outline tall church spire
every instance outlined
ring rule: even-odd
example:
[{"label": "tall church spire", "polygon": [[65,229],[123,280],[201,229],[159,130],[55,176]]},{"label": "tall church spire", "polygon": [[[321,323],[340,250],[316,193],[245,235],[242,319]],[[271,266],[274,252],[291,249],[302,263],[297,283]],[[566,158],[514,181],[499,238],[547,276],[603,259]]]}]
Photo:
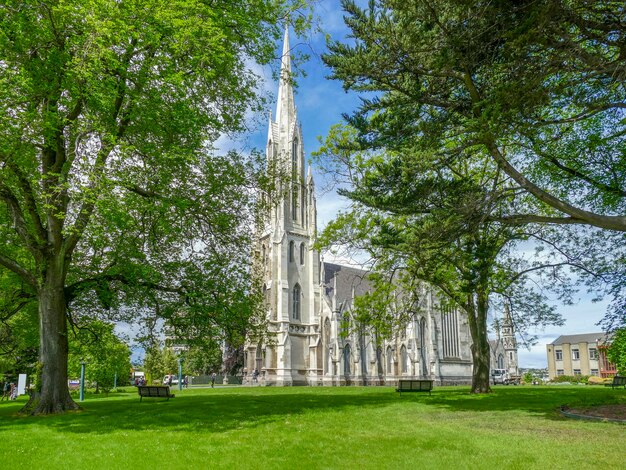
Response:
[{"label": "tall church spire", "polygon": [[292,83],[291,58],[290,54],[289,35],[288,27],[285,27],[284,40],[281,62],[280,80],[278,93],[278,97],[276,117],[276,121],[280,128],[281,132],[288,130],[291,123],[295,122],[296,113]]}]

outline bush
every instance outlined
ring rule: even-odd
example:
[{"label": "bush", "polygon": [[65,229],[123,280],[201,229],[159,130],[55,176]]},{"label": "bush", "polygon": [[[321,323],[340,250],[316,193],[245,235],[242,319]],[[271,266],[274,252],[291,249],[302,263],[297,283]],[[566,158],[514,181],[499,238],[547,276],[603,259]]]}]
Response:
[{"label": "bush", "polygon": [[589,376],[583,375],[570,376],[568,375],[561,375],[563,376],[558,376],[552,379],[551,382],[556,383],[562,383],[566,382],[573,383],[584,383],[586,384],[588,382]]}]

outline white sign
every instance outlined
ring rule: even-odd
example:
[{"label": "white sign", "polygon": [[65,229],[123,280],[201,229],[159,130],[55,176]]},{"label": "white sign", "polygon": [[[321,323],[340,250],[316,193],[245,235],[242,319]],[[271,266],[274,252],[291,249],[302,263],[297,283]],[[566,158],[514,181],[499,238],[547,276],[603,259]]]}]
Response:
[{"label": "white sign", "polygon": [[18,395],[22,395],[26,394],[26,385],[27,375],[25,374],[19,374],[18,381],[18,386],[17,391]]}]

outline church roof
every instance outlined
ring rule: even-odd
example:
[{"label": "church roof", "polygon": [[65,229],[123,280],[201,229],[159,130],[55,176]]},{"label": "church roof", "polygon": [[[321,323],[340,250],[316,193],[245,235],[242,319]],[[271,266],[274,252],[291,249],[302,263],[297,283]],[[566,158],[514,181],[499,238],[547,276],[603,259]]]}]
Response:
[{"label": "church roof", "polygon": [[323,281],[325,294],[331,299],[335,295],[337,308],[343,311],[351,301],[353,293],[355,297],[363,295],[371,289],[371,284],[368,279],[369,271],[337,264],[324,262],[323,267],[324,277]]},{"label": "church roof", "polygon": [[553,345],[571,344],[586,343],[603,343],[606,341],[607,337],[606,333],[602,332],[595,333],[590,333],[570,335],[562,335],[557,338],[550,344]]}]

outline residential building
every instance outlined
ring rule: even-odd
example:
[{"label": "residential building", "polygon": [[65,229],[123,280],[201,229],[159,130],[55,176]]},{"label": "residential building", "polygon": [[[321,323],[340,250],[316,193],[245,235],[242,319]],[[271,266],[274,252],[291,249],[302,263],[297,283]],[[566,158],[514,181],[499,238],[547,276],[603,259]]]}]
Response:
[{"label": "residential building", "polygon": [[606,348],[611,341],[607,341],[607,335],[601,331],[597,333],[590,333],[559,336],[556,340],[547,345],[548,374],[550,379],[564,375],[569,376],[584,375],[606,377],[611,377],[616,374],[615,366],[606,359]]}]

